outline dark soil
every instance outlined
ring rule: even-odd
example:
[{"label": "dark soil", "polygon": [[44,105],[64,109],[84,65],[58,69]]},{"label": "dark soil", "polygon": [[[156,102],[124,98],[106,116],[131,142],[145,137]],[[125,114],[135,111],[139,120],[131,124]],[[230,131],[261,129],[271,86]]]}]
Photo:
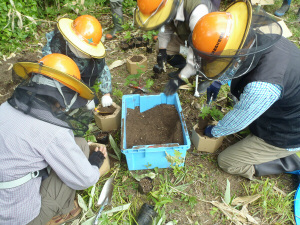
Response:
[{"label": "dark soil", "polygon": [[126,138],[127,148],[131,148],[132,146],[141,145],[161,144],[174,143],[178,143],[182,146],[184,144],[183,139],[183,133],[181,128],[181,124],[180,120],[179,115],[174,105],[161,104],[146,111],[141,114],[139,106],[134,109],[127,109],[126,126]]},{"label": "dark soil", "polygon": [[100,115],[104,116],[111,115],[115,112],[116,108],[115,107],[111,105],[111,106],[106,107],[102,107],[102,106],[97,108],[99,112]]},{"label": "dark soil", "polygon": [[143,60],[143,57],[139,56],[134,56],[129,59],[133,62],[139,62]]},{"label": "dark soil", "polygon": [[199,117],[198,125],[198,129],[200,130],[204,130],[207,126],[211,120],[211,118],[207,117],[204,118],[204,119],[201,117]]},{"label": "dark soil", "polygon": [[140,180],[138,189],[140,193],[145,194],[149,193],[153,188],[153,182],[151,178],[150,177],[146,177]]}]

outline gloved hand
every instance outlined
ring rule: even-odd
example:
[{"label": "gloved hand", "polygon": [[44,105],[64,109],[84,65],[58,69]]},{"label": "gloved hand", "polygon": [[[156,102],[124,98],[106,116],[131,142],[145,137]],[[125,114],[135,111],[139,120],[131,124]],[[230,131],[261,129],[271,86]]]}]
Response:
[{"label": "gloved hand", "polygon": [[165,63],[167,60],[167,50],[165,49],[159,49],[159,51],[157,57],[157,61],[158,65],[162,66],[164,61]]},{"label": "gloved hand", "polygon": [[167,95],[171,95],[175,93],[179,88],[182,85],[187,83],[180,78],[178,76],[177,78],[171,79],[166,85],[164,89],[164,93]]},{"label": "gloved hand", "polygon": [[205,128],[204,135],[210,137],[210,138],[214,137],[211,132],[212,132],[212,130],[214,126],[215,125],[209,125]]},{"label": "gloved hand", "polygon": [[167,60],[167,54],[166,49],[159,49],[159,52],[157,56],[157,63],[158,64],[154,65],[153,69],[154,73],[159,74],[163,72],[163,71],[166,72],[165,64]]},{"label": "gloved hand", "polygon": [[93,110],[95,108],[95,104],[94,100],[90,100],[92,101],[89,101],[86,105],[87,110]]},{"label": "gloved hand", "polygon": [[97,166],[99,168],[101,167],[103,163],[105,158],[103,153],[100,151],[96,151],[92,153],[91,152],[91,156],[90,154],[88,161],[89,159],[90,164],[93,165]]},{"label": "gloved hand", "polygon": [[102,95],[101,104],[103,107],[107,107],[113,104],[111,103],[113,102],[111,97],[109,96],[111,95],[104,95],[103,97]]},{"label": "gloved hand", "polygon": [[207,104],[210,104],[210,100],[212,99],[212,101],[216,101],[218,94],[222,84],[218,81],[214,81],[207,89]]}]

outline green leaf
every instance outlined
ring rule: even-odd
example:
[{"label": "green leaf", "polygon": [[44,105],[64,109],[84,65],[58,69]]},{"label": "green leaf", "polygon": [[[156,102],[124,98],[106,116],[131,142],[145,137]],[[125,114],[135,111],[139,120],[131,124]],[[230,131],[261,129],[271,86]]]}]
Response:
[{"label": "green leaf", "polygon": [[228,179],[227,180],[227,186],[225,191],[224,198],[225,203],[229,205],[230,203],[231,198],[230,195],[230,183]]},{"label": "green leaf", "polygon": [[119,160],[120,162],[121,160],[121,153],[122,155],[120,148],[119,148],[111,135],[109,135],[109,139],[111,146],[113,149]]},{"label": "green leaf", "polygon": [[78,194],[78,203],[79,205],[83,210],[85,213],[88,209],[87,206],[85,202],[82,197]]}]

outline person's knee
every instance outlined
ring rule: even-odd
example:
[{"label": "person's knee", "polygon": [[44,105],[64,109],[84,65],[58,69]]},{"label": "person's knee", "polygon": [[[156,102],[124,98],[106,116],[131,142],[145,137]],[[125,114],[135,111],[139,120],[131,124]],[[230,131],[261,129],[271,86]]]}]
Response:
[{"label": "person's knee", "polygon": [[233,161],[230,161],[224,152],[223,152],[219,154],[218,159],[217,157],[219,167],[226,172],[229,172],[231,168],[235,167],[234,166],[232,162]]}]

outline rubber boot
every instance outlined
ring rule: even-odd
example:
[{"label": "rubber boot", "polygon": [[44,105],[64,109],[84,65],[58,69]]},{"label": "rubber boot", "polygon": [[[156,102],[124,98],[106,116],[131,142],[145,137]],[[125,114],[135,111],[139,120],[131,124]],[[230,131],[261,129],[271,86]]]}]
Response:
[{"label": "rubber boot", "polygon": [[284,158],[277,159],[272,161],[256,165],[254,165],[255,171],[255,176],[260,176],[277,174],[284,173],[292,173],[295,171],[300,170],[300,159],[298,155],[297,154],[293,154]]},{"label": "rubber boot", "polygon": [[279,17],[280,17],[284,16],[287,11],[289,10],[290,6],[292,0],[283,0],[283,2],[281,8],[280,8],[277,10],[276,10],[274,14]]},{"label": "rubber boot", "polygon": [[114,24],[113,28],[105,35],[106,40],[110,40],[116,37],[116,33],[117,33],[123,30],[123,26],[122,28],[123,22],[123,17],[122,6],[122,2],[118,1],[117,2],[113,2],[111,1],[110,3],[112,15],[113,24]]}]

